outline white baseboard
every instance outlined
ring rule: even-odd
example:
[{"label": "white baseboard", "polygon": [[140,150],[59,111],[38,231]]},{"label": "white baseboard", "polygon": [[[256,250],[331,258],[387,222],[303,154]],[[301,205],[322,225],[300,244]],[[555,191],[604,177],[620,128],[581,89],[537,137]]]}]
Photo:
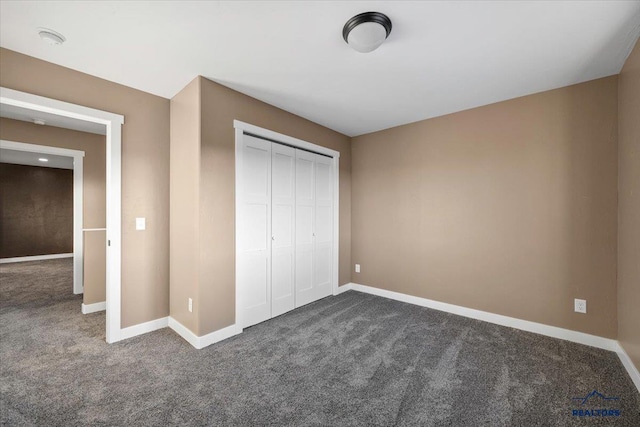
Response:
[{"label": "white baseboard", "polygon": [[483,321],[565,340],[603,349],[616,352],[619,348],[618,342],[615,340],[557,327],[478,310],[418,297],[358,284],[351,283],[351,288],[354,290],[420,306],[426,307],[458,315]]},{"label": "white baseboard", "polygon": [[208,346],[241,333],[243,329],[237,328],[235,324],[203,336],[197,336],[178,321],[171,317],[170,316],[168,326],[172,329],[188,342],[196,349],[201,349]]},{"label": "white baseboard", "polygon": [[0,259],[0,264],[20,262],[37,261],[54,259],[67,258],[71,258],[75,255],[72,253],[64,253],[62,254],[41,255],[33,256],[29,256],[8,258],[4,258]]},{"label": "white baseboard", "polygon": [[632,361],[620,343],[618,346],[617,354],[625,368],[629,374],[632,380],[639,392],[640,392],[640,373],[633,363]]},{"label": "white baseboard", "polygon": [[197,336],[187,328],[178,321],[173,318],[174,317],[169,317],[169,327],[193,346],[193,347],[198,348],[199,340]]},{"label": "white baseboard", "polygon": [[639,391],[640,391],[640,373],[617,340],[597,336],[552,326],[468,308],[404,294],[354,283],[350,283],[339,287],[340,293],[350,290],[357,291],[429,308],[483,321],[569,341],[611,351],[616,352],[622,363]]},{"label": "white baseboard", "polygon": [[155,320],[149,321],[144,323],[121,329],[120,332],[120,340],[131,338],[136,336],[164,328],[168,326],[168,317],[164,317]]},{"label": "white baseboard", "polygon": [[102,302],[101,302],[90,304],[86,304],[82,303],[81,308],[82,314],[86,314],[93,313],[106,310],[106,301]]},{"label": "white baseboard", "polygon": [[352,283],[347,283],[349,284],[340,285],[337,290],[333,295],[336,296],[347,291],[352,289]]}]

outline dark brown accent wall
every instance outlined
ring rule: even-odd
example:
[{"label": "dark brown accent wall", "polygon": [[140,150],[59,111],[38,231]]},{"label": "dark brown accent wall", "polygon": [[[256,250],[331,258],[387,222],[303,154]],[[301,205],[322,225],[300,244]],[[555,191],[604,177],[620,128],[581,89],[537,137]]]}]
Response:
[{"label": "dark brown accent wall", "polygon": [[69,253],[73,252],[73,170],[30,166],[0,163],[0,258],[4,258]]},{"label": "dark brown accent wall", "polygon": [[83,166],[83,228],[106,228],[106,153],[105,136],[101,135],[50,126],[42,126],[28,122],[4,118],[0,118],[0,139],[10,141],[84,151]]},{"label": "dark brown accent wall", "polygon": [[[352,261],[361,264],[361,273],[352,273],[352,282],[615,339],[617,331],[616,302],[617,191],[617,75],[352,138]],[[573,311],[573,298],[587,299],[588,314]]]},{"label": "dark brown accent wall", "polygon": [[619,169],[618,192],[619,196],[618,209],[618,337],[621,344],[637,368],[640,369],[640,40],[628,58],[619,76],[618,99],[619,129]]}]

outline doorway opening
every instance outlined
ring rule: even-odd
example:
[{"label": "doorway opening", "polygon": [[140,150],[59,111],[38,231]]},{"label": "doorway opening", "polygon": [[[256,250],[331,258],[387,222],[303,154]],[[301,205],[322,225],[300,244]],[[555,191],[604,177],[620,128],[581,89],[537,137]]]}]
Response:
[{"label": "doorway opening", "polygon": [[[84,151],[75,150],[49,146],[2,140],[0,144],[0,153],[3,163],[18,165],[45,167],[61,169],[71,169],[73,176],[73,194],[72,198],[73,210],[72,245],[73,267],[73,294],[80,294],[84,293],[83,262],[84,251],[83,244],[83,177]],[[40,255],[15,258],[3,258],[0,262],[5,263],[17,261],[24,261],[60,258],[68,255],[64,253],[52,255]],[[5,117],[4,110],[1,115]]]},{"label": "doorway opening", "polygon": [[[106,342],[111,343],[119,341],[123,338],[121,323],[121,162],[122,128],[124,117],[117,114],[1,87],[0,92],[0,108],[19,109],[32,112],[38,116],[45,116],[50,120],[57,120],[68,123],[73,123],[77,126],[100,126],[104,128],[106,137],[106,296]],[[74,267],[74,285],[78,273]],[[74,227],[74,254],[76,249],[75,240],[76,236]],[[83,238],[81,232],[77,239]],[[83,247],[81,242],[78,247]],[[81,277],[78,283],[82,283]]]}]

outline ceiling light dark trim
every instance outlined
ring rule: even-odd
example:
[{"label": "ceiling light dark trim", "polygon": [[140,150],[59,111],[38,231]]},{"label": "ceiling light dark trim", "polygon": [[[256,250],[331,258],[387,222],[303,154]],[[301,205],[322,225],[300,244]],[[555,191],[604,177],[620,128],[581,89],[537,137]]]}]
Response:
[{"label": "ceiling light dark trim", "polygon": [[392,29],[392,24],[390,19],[384,14],[377,12],[366,12],[357,15],[353,17],[347,21],[343,28],[343,38],[348,44],[348,36],[351,31],[357,26],[363,23],[369,22],[373,22],[377,23],[381,25],[385,28],[386,32],[386,36],[388,37]]}]

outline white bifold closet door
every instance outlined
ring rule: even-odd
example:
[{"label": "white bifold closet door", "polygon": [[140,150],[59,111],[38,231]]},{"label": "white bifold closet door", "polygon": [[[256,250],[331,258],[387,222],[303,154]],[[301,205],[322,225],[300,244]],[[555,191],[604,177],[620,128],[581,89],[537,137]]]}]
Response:
[{"label": "white bifold closet door", "polygon": [[239,202],[240,206],[238,230],[237,271],[237,282],[241,289],[243,326],[247,327],[271,318],[271,243],[272,239],[271,204],[271,187],[272,143],[261,139],[244,135],[242,142],[242,154],[243,158],[240,170],[239,190]]},{"label": "white bifold closet door", "polygon": [[242,144],[242,162],[239,168],[238,197],[239,204],[237,282],[241,290],[242,327],[247,327],[287,312],[295,308],[327,296],[331,294],[333,235],[333,175],[331,158],[245,135]]},{"label": "white bifold closet door", "polygon": [[296,241],[295,285],[296,289],[295,306],[299,307],[331,294],[331,266],[333,226],[333,207],[332,158],[296,149],[296,219],[295,223]]},{"label": "white bifold closet door", "polygon": [[294,283],[295,215],[295,149],[279,144],[272,143],[272,310],[271,317],[277,316],[295,308]]}]

